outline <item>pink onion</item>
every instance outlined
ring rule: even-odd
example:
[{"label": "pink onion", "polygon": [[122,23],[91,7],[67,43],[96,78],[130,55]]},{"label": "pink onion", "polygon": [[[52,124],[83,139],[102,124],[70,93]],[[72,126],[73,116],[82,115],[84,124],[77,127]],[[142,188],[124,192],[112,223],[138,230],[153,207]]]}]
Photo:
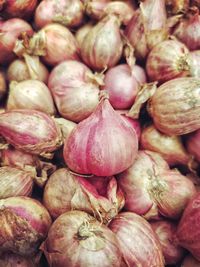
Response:
[{"label": "pink onion", "polygon": [[33,110],[26,110],[21,109],[17,110],[13,110],[0,114],[0,134],[5,138],[7,142],[15,147],[28,153],[44,155],[49,152],[53,151],[60,147],[62,143],[61,140],[61,134],[60,130],[57,126],[52,118],[48,115],[42,112]]},{"label": "pink onion", "polygon": [[161,247],[159,242],[149,223],[145,219],[138,215],[134,213],[128,212],[119,213],[111,222],[108,226],[117,236],[126,266],[149,266],[164,267],[164,259],[162,253]]},{"label": "pink onion", "polygon": [[33,179],[31,175],[31,173],[17,169],[18,168],[6,167],[0,167],[0,199],[11,197],[20,196],[30,196],[32,192],[33,184]]},{"label": "pink onion", "polygon": [[37,28],[41,28],[53,22],[59,23],[65,26],[70,27],[76,27],[80,25],[82,23],[83,19],[83,12],[84,10],[82,2],[79,0],[72,0],[74,1],[66,0],[62,0],[58,2],[57,0],[45,0],[41,1],[37,8],[35,12],[35,24]]},{"label": "pink onion", "polygon": [[156,234],[160,242],[165,260],[165,264],[168,265],[178,264],[183,257],[184,255],[184,250],[180,246],[176,244],[175,239],[175,235],[177,227],[177,225],[173,222],[165,220],[160,221],[156,222],[151,222],[151,226]]},{"label": "pink onion", "polygon": [[170,166],[175,166],[173,165],[180,164],[187,165],[189,162],[191,158],[184,147],[181,138],[178,136],[169,136],[164,134],[157,130],[153,124],[143,129],[141,136],[140,142],[143,149],[150,150],[161,154],[162,156],[167,162]]},{"label": "pink onion", "polygon": [[160,155],[154,152],[146,151],[139,151],[136,159],[133,165],[122,173],[118,175],[118,181],[121,188],[125,194],[125,208],[127,211],[131,211],[144,216],[149,219],[156,218],[161,214],[166,217],[173,218],[178,218],[183,211],[185,206],[194,195],[196,191],[194,184],[185,176],[184,176],[177,170],[169,170],[167,163],[162,159]]},{"label": "pink onion", "polygon": [[34,79],[47,83],[49,74],[47,69],[45,65],[43,63],[42,64],[38,58],[27,56],[29,55],[25,55],[25,60],[21,59],[17,59],[13,61],[12,62],[9,66],[7,70],[7,77],[8,81],[15,81],[20,82],[24,80]]},{"label": "pink onion", "polygon": [[142,68],[136,65],[131,69],[127,64],[121,64],[109,69],[105,76],[103,89],[107,90],[109,95],[109,100],[112,106],[116,109],[129,109],[133,104],[137,94],[139,90],[139,84],[142,83],[146,82],[146,77],[145,73]]},{"label": "pink onion", "polygon": [[198,8],[194,8],[190,10],[192,11],[186,14],[185,18],[181,19],[180,23],[178,25],[175,30],[173,34],[188,47],[189,50],[195,50],[200,49],[200,29],[199,31],[200,25],[200,17]]},{"label": "pink onion", "polygon": [[78,124],[69,137],[64,147],[64,158],[67,165],[70,169],[78,173],[85,174],[93,174],[99,176],[111,176],[120,172],[128,168],[134,161],[137,153],[138,145],[137,137],[135,131],[122,119],[120,115],[115,112],[107,99],[102,99],[102,100],[94,112],[86,119]]},{"label": "pink onion", "polygon": [[93,25],[90,21],[89,23],[85,24],[78,29],[75,34],[75,37],[79,45],[80,47],[84,39],[87,34],[92,29]]},{"label": "pink onion", "polygon": [[69,266],[74,267],[78,266],[85,267],[121,267],[121,253],[118,247],[118,242],[113,232],[94,218],[86,213],[81,211],[71,211],[63,214],[53,223],[49,231],[48,236],[42,248],[50,266],[65,267]]},{"label": "pink onion", "polygon": [[147,0],[140,3],[140,8],[133,14],[132,18],[126,27],[125,34],[133,47],[134,47],[136,57],[140,59],[144,59],[152,48],[156,44],[167,38],[166,23],[167,18],[164,0]]},{"label": "pink onion", "polygon": [[85,63],[92,68],[96,70],[102,70],[106,68],[112,67],[117,64],[120,59],[122,55],[123,44],[120,32],[119,23],[117,17],[113,15],[109,15],[104,18],[94,26],[86,36],[83,41],[81,45],[81,52],[82,58]]},{"label": "pink onion", "polygon": [[27,258],[20,256],[16,254],[8,253],[2,253],[4,254],[0,255],[0,266],[5,267],[39,267],[31,258]]},{"label": "pink onion", "polygon": [[192,154],[199,163],[200,161],[200,149],[199,151],[200,147],[200,130],[196,130],[198,131],[193,132],[187,136],[186,143],[186,145],[188,152]]},{"label": "pink onion", "polygon": [[55,109],[53,99],[49,89],[48,88],[44,83],[36,80],[26,80],[18,83],[14,81],[10,84],[10,89],[7,102],[7,110],[20,109],[32,109],[44,112],[50,115],[56,114],[55,113]]},{"label": "pink onion", "polygon": [[5,74],[3,71],[0,71],[0,100],[4,97],[7,91],[6,79]]},{"label": "pink onion", "polygon": [[99,102],[99,93],[98,82],[95,77],[87,66],[80,62],[76,61],[65,61],[55,67],[51,73],[49,77],[48,86],[51,91],[58,110],[61,115],[65,118],[71,120],[75,122],[79,122],[84,119],[88,117],[94,110]]},{"label": "pink onion", "polygon": [[24,0],[20,1],[16,0],[4,0],[3,11],[2,9],[3,16],[5,16],[7,18],[12,18],[17,17],[29,19],[33,13],[36,7],[38,1],[36,0]]},{"label": "pink onion", "polygon": [[[53,173],[48,180],[44,190],[43,201],[44,205],[48,210],[52,217],[55,218],[68,211],[73,210],[81,210],[89,213],[99,220],[106,222],[113,218],[124,205],[124,199],[122,191],[118,188],[116,180],[114,177],[96,177],[86,178],[74,175],[69,172],[69,170],[62,168]],[[69,186],[64,186],[67,184]]]},{"label": "pink onion", "polygon": [[190,74],[189,70],[190,70],[187,59],[189,51],[186,46],[182,43],[178,41],[174,40],[167,40],[160,43],[153,48],[149,54],[147,58],[146,66],[146,70],[150,80],[153,81],[165,82],[167,81],[175,78],[188,76]]},{"label": "pink onion", "polygon": [[0,244],[0,251],[10,251],[18,254],[23,256],[27,256],[35,254],[42,241],[46,238],[49,228],[51,224],[51,219],[46,209],[42,206],[40,202],[30,198],[26,197],[12,197],[0,200],[0,233],[1,237]]},{"label": "pink onion", "polygon": [[0,25],[0,52],[1,50],[0,57],[0,64],[4,64],[10,62],[15,56],[13,52],[17,39],[21,36],[22,33],[27,33],[25,34],[32,35],[33,31],[30,25],[25,21],[21,19],[17,18],[13,18],[2,22],[1,20]]},{"label": "pink onion", "polygon": [[193,255],[188,255],[188,257],[187,255],[182,263],[181,267],[199,267],[200,265],[200,261],[199,261],[192,256]]}]

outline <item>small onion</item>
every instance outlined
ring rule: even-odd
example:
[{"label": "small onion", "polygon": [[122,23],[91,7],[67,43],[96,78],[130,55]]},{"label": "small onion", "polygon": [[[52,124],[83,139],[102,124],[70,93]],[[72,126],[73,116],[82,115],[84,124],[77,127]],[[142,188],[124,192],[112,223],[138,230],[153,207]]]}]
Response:
[{"label": "small onion", "polygon": [[181,135],[189,133],[194,131],[200,128],[200,119],[199,115],[200,111],[200,79],[194,78],[186,77],[184,78],[179,78],[171,80],[167,82],[160,86],[148,103],[148,110],[154,122],[156,128],[167,135]]},{"label": "small onion", "polygon": [[143,129],[141,136],[140,142],[143,149],[150,150],[161,154],[162,156],[167,162],[170,166],[173,166],[177,164],[181,164],[186,165],[189,163],[190,157],[187,153],[187,152],[183,145],[181,138],[177,136],[168,136],[158,131],[153,124]]},{"label": "small onion", "polygon": [[131,68],[126,64],[121,64],[109,69],[107,73],[105,74],[104,83],[103,89],[107,90],[109,95],[109,100],[112,106],[116,109],[129,109],[133,104],[137,94],[139,90],[139,84],[142,83],[146,82],[146,76],[144,70],[140,67],[136,65]]},{"label": "small onion", "polygon": [[25,171],[20,170],[16,168],[8,167],[0,167],[0,199],[11,197],[20,196],[30,196],[32,192],[33,184],[33,178],[32,178],[30,173]]},{"label": "small onion", "polygon": [[158,44],[152,49],[147,58],[146,66],[146,70],[149,78],[152,81],[166,82],[167,81],[178,77],[182,77],[187,76],[190,74],[190,70],[187,59],[189,51],[187,47],[182,43],[178,41],[174,40],[167,40]]},{"label": "small onion", "polygon": [[26,60],[21,59],[17,59],[13,61],[12,62],[9,66],[7,70],[7,78],[9,82],[14,81],[20,82],[25,80],[34,79],[47,83],[48,77],[48,71],[45,65],[38,60],[33,57],[27,56],[26,54],[25,59]]},{"label": "small onion", "polygon": [[26,80],[18,83],[14,81],[10,83],[10,88],[7,103],[7,110],[20,109],[32,109],[36,110],[41,111],[50,115],[56,114],[55,113],[55,109],[53,99],[49,89],[48,88],[43,82],[35,80]]},{"label": "small onion", "polygon": [[77,41],[77,42],[81,48],[81,45],[84,39],[87,34],[92,29],[93,25],[92,23],[88,23],[86,24],[85,24],[79,28],[76,32],[75,37]]},{"label": "small onion", "polygon": [[157,218],[161,214],[166,217],[173,218],[178,218],[183,211],[185,206],[194,195],[196,191],[194,184],[185,176],[184,176],[177,170],[169,170],[167,163],[162,159],[160,155],[154,152],[146,151],[139,151],[136,159],[133,165],[122,173],[118,175],[118,181],[121,188],[125,194],[125,209],[136,213],[140,215],[144,215],[147,219]]},{"label": "small onion", "polygon": [[0,114],[0,134],[5,138],[8,143],[12,145],[16,148],[24,151],[28,153],[39,155],[44,155],[49,152],[53,151],[60,147],[62,143],[61,138],[61,134],[60,130],[57,126],[52,118],[48,115],[42,112],[33,110],[27,110],[19,109],[17,110],[13,110]]},{"label": "small onion", "polygon": [[102,99],[95,111],[86,119],[78,124],[69,137],[64,147],[64,158],[66,163],[70,169],[78,173],[85,174],[93,174],[99,176],[111,176],[128,168],[134,162],[138,148],[138,140],[135,131],[122,119],[120,115],[115,112],[107,99]]},{"label": "small onion", "polygon": [[184,250],[180,246],[176,244],[175,239],[175,235],[177,227],[177,225],[173,222],[165,220],[160,221],[156,222],[151,222],[151,226],[156,234],[160,242],[165,260],[165,264],[168,265],[178,264],[183,257],[184,255]]},{"label": "small onion", "polygon": [[186,146],[189,153],[194,156],[197,161],[200,162],[200,130],[196,130],[198,131],[192,132],[188,137],[187,135],[186,142]]},{"label": "small onion", "polygon": [[200,265],[200,261],[199,261],[192,256],[193,255],[188,255],[188,257],[187,255],[181,265],[181,267],[199,267]]},{"label": "small onion", "polygon": [[80,62],[76,61],[64,61],[55,67],[52,71],[49,77],[48,86],[51,91],[58,110],[62,117],[75,122],[79,122],[88,117],[95,109],[99,102],[99,92],[98,83],[95,79],[95,77],[87,66]]},{"label": "small onion", "polygon": [[50,266],[65,267],[74,267],[78,266],[85,267],[121,267],[121,262],[122,260],[121,253],[118,247],[118,242],[115,235],[110,229],[103,225],[94,218],[86,213],[81,211],[71,211],[63,214],[54,222],[49,231],[48,236],[42,247],[42,248]]},{"label": "small onion", "polygon": [[3,71],[0,71],[0,100],[4,97],[7,91],[6,79],[5,75]]},{"label": "small onion", "polygon": [[40,267],[30,258],[26,258],[16,254],[8,253],[2,253],[4,254],[0,255],[0,266],[3,267]]},{"label": "small onion", "polygon": [[[43,201],[45,207],[46,207],[53,218],[56,218],[65,212],[72,210],[81,210],[89,213],[99,220],[106,222],[113,218],[124,205],[124,199],[122,191],[117,187],[117,183],[115,177],[95,177],[87,178],[76,176],[70,173],[69,170],[62,168],[53,173],[48,180],[44,190]],[[69,186],[64,186],[67,184]]]},{"label": "small onion", "polygon": [[164,267],[164,260],[160,244],[155,234],[151,228],[150,224],[143,218],[135,213],[128,212],[119,213],[110,223],[109,227],[117,236],[126,266],[149,266]]},{"label": "small onion", "polygon": [[123,44],[119,26],[119,22],[117,17],[113,15],[109,15],[104,18],[95,25],[89,32],[85,37],[81,45],[81,52],[82,58],[85,63],[92,68],[96,70],[102,70],[106,68],[112,67],[117,64],[120,59],[122,55]]},{"label": "small onion", "polygon": [[0,200],[0,236],[2,237],[0,240],[0,251],[9,251],[24,256],[30,256],[35,254],[41,243],[46,237],[51,224],[51,219],[49,214],[39,201],[26,197],[11,197],[4,199]]},{"label": "small onion", "polygon": [[35,12],[35,24],[37,28],[41,28],[53,22],[59,23],[65,26],[70,27],[76,27],[80,25],[82,23],[83,19],[83,11],[84,11],[82,2],[79,0],[63,0],[59,1],[55,0],[44,0],[46,1],[41,1],[37,8]]},{"label": "small onion", "polygon": [[0,57],[0,64],[5,64],[10,62],[16,56],[13,52],[17,39],[21,36],[22,33],[27,33],[25,34],[32,35],[33,31],[30,25],[25,21],[21,19],[17,18],[13,18],[2,22],[0,22],[0,52],[1,50]]}]

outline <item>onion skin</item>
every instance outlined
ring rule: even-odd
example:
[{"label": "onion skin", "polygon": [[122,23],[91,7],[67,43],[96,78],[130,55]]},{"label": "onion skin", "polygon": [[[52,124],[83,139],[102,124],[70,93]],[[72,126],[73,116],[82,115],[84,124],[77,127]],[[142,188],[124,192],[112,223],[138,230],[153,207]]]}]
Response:
[{"label": "onion skin", "polygon": [[129,212],[120,213],[110,222],[109,227],[116,235],[118,239],[123,256],[124,260],[128,266],[135,266],[154,267],[152,266],[160,267],[164,267],[164,260],[160,244],[155,234],[151,228],[150,224],[143,218],[135,213]]},{"label": "onion skin", "polygon": [[85,24],[78,29],[75,34],[75,39],[76,37],[77,42],[81,48],[81,45],[85,37],[89,32],[92,29],[93,25],[92,23],[88,23],[86,24]]},{"label": "onion skin", "polygon": [[118,242],[114,234],[110,229],[103,225],[94,218],[86,213],[81,211],[71,211],[63,214],[55,221],[49,231],[48,236],[42,247],[42,248],[50,266],[65,267],[69,266],[72,267],[80,266],[85,267],[121,267],[121,253],[118,247]]},{"label": "onion skin", "polygon": [[200,197],[200,193],[197,193],[194,197],[188,204],[185,209],[180,221],[179,222],[177,231],[176,235],[178,244],[183,247],[190,251],[193,256],[198,260],[200,260],[200,253],[199,244],[200,246],[199,239],[199,226],[200,210],[199,205]]},{"label": "onion skin", "polygon": [[111,176],[120,172],[128,168],[134,162],[138,148],[138,140],[135,132],[112,108],[107,99],[103,99],[94,112],[86,119],[78,124],[74,131],[72,132],[64,146],[64,158],[67,165],[70,169],[78,173],[85,174],[93,174],[99,176]]},{"label": "onion skin", "polygon": [[182,263],[181,267],[198,267],[200,266],[200,262],[191,255],[188,255],[188,257],[187,255]]},{"label": "onion skin", "polygon": [[20,82],[25,80],[36,79],[45,83],[47,83],[49,74],[47,69],[46,66],[39,61],[39,64],[35,64],[34,66],[28,66],[26,62],[24,60],[20,59],[15,59],[17,60],[12,61],[7,70],[7,78],[9,82],[14,81]]},{"label": "onion skin", "polygon": [[194,156],[197,161],[200,162],[200,155],[199,151],[200,141],[200,130],[198,130],[194,132],[189,135],[186,140],[186,146],[189,153]]},{"label": "onion skin", "polygon": [[139,120],[130,118],[131,117],[128,117],[124,114],[122,113],[121,115],[123,119],[124,119],[127,124],[128,122],[128,125],[132,125],[131,126],[135,131],[139,141],[141,134],[141,128]]},{"label": "onion skin", "polygon": [[50,115],[54,115],[55,113],[55,109],[53,99],[49,89],[48,88],[44,83],[36,80],[26,80],[19,83],[13,81],[10,85],[10,89],[7,102],[7,110],[20,109],[26,109],[37,110],[46,113]]},{"label": "onion skin", "polygon": [[190,52],[188,56],[188,60],[190,68],[190,73],[192,77],[200,78],[200,50],[198,50]]},{"label": "onion skin", "polygon": [[150,223],[152,228],[156,234],[160,242],[165,260],[165,264],[168,265],[175,264],[179,263],[182,259],[184,255],[184,249],[179,246],[175,243],[175,235],[177,227],[177,226],[174,222],[161,220],[163,221],[153,222]]},{"label": "onion skin", "polygon": [[52,118],[46,114],[42,112],[33,110],[24,110],[20,109],[18,110],[13,110],[0,114],[0,134],[5,138],[8,143],[12,145],[16,148],[32,154],[39,155],[44,155],[57,149],[62,145],[60,129],[56,125]]},{"label": "onion skin", "polygon": [[32,259],[26,258],[15,254],[9,253],[2,253],[4,254],[0,255],[0,266],[5,267],[5,266],[8,267],[39,267],[39,265],[35,264],[33,260],[32,262]]},{"label": "onion skin", "polygon": [[[73,210],[81,210],[89,213],[94,216],[101,221],[106,222],[113,218],[124,205],[124,197],[122,191],[117,187],[117,183],[114,177],[99,177],[85,178],[73,175],[66,169],[62,168],[53,173],[49,178],[44,190],[43,201],[44,205],[48,210],[52,217],[55,218],[68,211]],[[66,183],[68,186],[66,187]]]},{"label": "onion skin", "polygon": [[120,32],[119,26],[119,22],[116,16],[110,15],[104,18],[95,25],[85,37],[81,45],[81,55],[84,62],[93,69],[97,70],[101,70],[112,67],[116,65],[120,59],[122,55],[123,44]]},{"label": "onion skin", "polygon": [[153,124],[152,124],[142,130],[142,132],[140,142],[141,145],[144,150],[149,150],[155,152],[160,153],[170,166],[173,166],[179,164],[186,165],[189,163],[190,157],[187,153],[187,152],[182,143],[182,141],[180,137],[176,136],[168,136],[158,131]]},{"label": "onion skin", "polygon": [[146,68],[147,74],[150,80],[153,81],[157,81],[161,83],[162,81],[162,83],[175,78],[187,76],[190,74],[187,59],[189,51],[185,45],[178,41],[174,40],[166,40],[156,45],[151,51],[148,56],[146,64]]},{"label": "onion skin", "polygon": [[87,66],[80,62],[76,61],[64,61],[53,69],[49,77],[48,86],[51,91],[58,110],[62,117],[75,122],[79,122],[88,117],[95,109],[99,102],[99,90],[98,85],[94,79],[93,81],[93,75],[91,71]]},{"label": "onion skin", "polygon": [[24,256],[31,256],[36,253],[38,248],[41,243],[46,237],[51,224],[51,219],[46,209],[41,205],[39,201],[26,197],[11,197],[4,199],[0,200],[0,222],[1,226],[0,231],[1,240],[0,238],[1,251],[10,251],[18,254]]},{"label": "onion skin", "polygon": [[28,172],[23,171],[16,168],[8,167],[0,167],[0,199],[11,197],[20,196],[30,196],[32,192],[33,184],[33,178],[32,178],[30,173]]},{"label": "onion skin", "polygon": [[149,113],[153,119],[156,128],[167,135],[181,135],[189,133],[194,131],[200,128],[200,121],[199,117],[200,109],[200,79],[194,78],[184,77],[186,78],[180,78],[174,79],[165,83],[159,87],[153,96],[150,100],[148,104],[148,109]]},{"label": "onion skin", "polygon": [[63,118],[56,118],[54,119],[61,129],[62,134],[63,138],[63,141],[68,139],[68,138],[70,135],[72,131],[77,125],[77,124],[69,120],[67,120]]},{"label": "onion skin", "polygon": [[148,219],[157,218],[161,214],[166,217],[171,218],[178,218],[182,213],[186,204],[197,193],[194,185],[191,181],[176,170],[170,170],[166,162],[162,159],[160,155],[154,152],[146,151],[139,151],[136,159],[133,165],[122,173],[118,175],[118,183],[125,195],[125,208],[127,211],[131,211],[144,216]]},{"label": "onion skin", "polygon": [[41,28],[49,24],[54,22],[59,23],[67,27],[76,27],[80,25],[83,21],[83,12],[84,10],[83,5],[80,0],[71,1],[69,0],[64,0],[57,2],[56,0],[50,1],[52,0],[48,0],[46,1],[41,1],[37,8],[35,12],[35,24],[37,28]]},{"label": "onion skin", "polygon": [[0,100],[4,97],[7,91],[6,79],[5,75],[3,71],[0,71]]},{"label": "onion skin", "polygon": [[21,19],[17,18],[13,18],[13,19],[6,20],[5,22],[0,22],[0,34],[1,32],[0,41],[0,51],[1,49],[0,58],[0,64],[6,64],[13,60],[15,58],[15,54],[13,52],[17,39],[21,36],[22,33],[26,33],[29,36],[33,34],[33,31],[30,25],[25,21]]}]

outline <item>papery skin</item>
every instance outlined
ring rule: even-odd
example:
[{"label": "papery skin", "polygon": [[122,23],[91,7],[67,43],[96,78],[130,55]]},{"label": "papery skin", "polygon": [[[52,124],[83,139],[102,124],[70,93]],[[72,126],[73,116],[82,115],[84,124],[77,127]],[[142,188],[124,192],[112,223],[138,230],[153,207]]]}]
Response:
[{"label": "papery skin", "polygon": [[153,119],[156,128],[167,135],[181,135],[189,133],[199,129],[200,125],[199,112],[200,114],[200,79],[196,78],[185,77],[171,80],[165,83],[159,87],[153,96],[149,101],[148,106],[148,111]]},{"label": "papery skin", "polygon": [[48,86],[51,91],[58,110],[62,117],[66,119],[71,120],[75,122],[79,122],[88,117],[95,109],[99,102],[99,90],[98,83],[95,82],[92,77],[93,75],[91,70],[87,66],[82,63],[77,61],[65,61],[55,67],[52,71],[49,77]]},{"label": "papery skin", "polygon": [[31,256],[36,253],[38,248],[41,243],[46,237],[51,224],[51,219],[49,214],[39,201],[26,197],[12,197],[0,200],[0,251],[10,251],[18,254],[24,256]]},{"label": "papery skin", "polygon": [[49,232],[46,240],[41,248],[43,251],[51,267],[75,267],[79,266],[86,267],[120,267],[122,259],[118,244],[116,237],[112,231],[98,221],[93,217],[86,213],[81,211],[71,211],[63,214],[54,222]]},{"label": "papery skin", "polygon": [[118,239],[120,246],[121,252],[122,250],[124,260],[128,266],[134,266],[155,267],[153,266],[160,267],[164,267],[164,260],[160,244],[155,234],[152,229],[150,224],[143,218],[135,213],[129,212],[120,213],[110,222],[109,227],[116,235]]},{"label": "papery skin", "polygon": [[30,153],[38,155],[43,154],[54,151],[60,147],[62,143],[61,134],[60,130],[57,126],[52,118],[46,114],[42,112],[33,110],[28,110],[18,109],[4,112],[0,114],[0,134],[5,138],[8,143],[12,145],[16,148],[24,151]]},{"label": "papery skin", "polygon": [[41,28],[48,24],[52,23],[53,22],[59,23],[67,27],[75,27],[80,26],[80,25],[83,21],[83,15],[84,7],[80,0],[71,1],[69,0],[63,0],[58,2],[57,0],[44,0],[46,1],[41,1],[37,8],[35,12],[35,23],[37,27],[37,28]]},{"label": "papery skin", "polygon": [[112,108],[107,99],[103,99],[92,114],[86,119],[78,124],[78,125],[71,134],[64,146],[64,158],[67,165],[71,170],[81,174],[93,174],[99,176],[111,176],[120,172],[126,169],[134,162],[138,148],[138,140],[135,132]]},{"label": "papery skin", "polygon": [[84,62],[94,70],[101,70],[112,67],[116,65],[120,59],[122,55],[123,44],[121,35],[119,27],[119,22],[116,16],[110,15],[104,18],[94,26],[86,36],[81,45],[81,55]]}]

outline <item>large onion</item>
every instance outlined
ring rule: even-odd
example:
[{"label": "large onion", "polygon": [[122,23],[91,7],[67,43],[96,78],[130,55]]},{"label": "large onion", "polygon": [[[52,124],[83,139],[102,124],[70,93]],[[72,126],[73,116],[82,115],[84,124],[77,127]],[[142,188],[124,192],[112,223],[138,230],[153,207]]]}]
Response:
[{"label": "large onion", "polygon": [[81,53],[83,61],[92,68],[98,70],[102,70],[113,66],[117,64],[121,57],[122,53],[123,44],[120,32],[119,26],[119,22],[116,16],[110,15],[104,18],[93,27],[85,37],[81,45]]},{"label": "large onion", "polygon": [[117,187],[117,183],[114,177],[95,177],[87,178],[76,176],[70,173],[69,170],[62,168],[53,173],[50,177],[45,187],[44,192],[43,201],[44,205],[49,211],[52,217],[56,218],[65,212],[72,210],[81,210],[89,213],[97,218],[102,221],[107,222],[114,217],[123,206],[124,204],[124,199],[122,191]]},{"label": "large onion", "polygon": [[121,253],[118,247],[118,242],[113,232],[94,218],[86,213],[81,211],[71,211],[63,214],[55,221],[49,231],[48,236],[42,248],[50,266],[65,267],[74,267],[78,266],[85,267],[121,267]]},{"label": "large onion", "polygon": [[0,237],[1,235],[0,244],[0,251],[10,251],[16,253],[20,255],[27,256],[35,254],[42,241],[46,238],[49,228],[51,224],[51,219],[46,209],[41,205],[39,201],[26,197],[12,197],[0,200]]},{"label": "large onion", "polygon": [[93,174],[99,176],[111,176],[124,170],[132,164],[136,157],[138,146],[138,142],[136,134],[132,127],[127,124],[120,115],[115,112],[107,99],[102,99],[102,100],[94,112],[86,119],[78,124],[69,137],[64,147],[64,159],[69,168],[78,173],[85,174]]},{"label": "large onion", "polygon": [[78,122],[86,118],[93,112],[97,105],[99,101],[99,92],[98,83],[95,79],[95,77],[87,66],[80,62],[76,61],[64,61],[55,67],[51,73],[48,82],[48,86],[51,91],[55,101],[57,107],[60,114],[65,118],[73,121]]},{"label": "large onion", "polygon": [[169,170],[166,162],[162,159],[160,155],[154,152],[146,151],[139,151],[136,160],[132,166],[120,174],[118,176],[119,185],[125,194],[125,208],[127,211],[131,211],[144,216],[149,219],[156,218],[161,214],[164,216],[171,218],[178,218],[182,213],[186,204],[193,197],[196,192],[195,186],[187,177],[182,175],[178,170]]},{"label": "large onion", "polygon": [[128,212],[119,213],[111,222],[108,226],[117,236],[126,266],[149,266],[164,267],[164,260],[160,244],[155,234],[151,228],[150,224],[143,218],[135,213]]}]

